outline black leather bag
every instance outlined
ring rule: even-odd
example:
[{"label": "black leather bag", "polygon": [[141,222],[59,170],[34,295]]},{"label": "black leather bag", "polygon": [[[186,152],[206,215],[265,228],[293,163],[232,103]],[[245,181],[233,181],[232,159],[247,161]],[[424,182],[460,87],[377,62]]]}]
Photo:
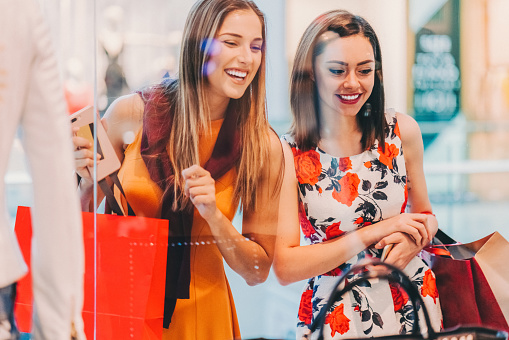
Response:
[{"label": "black leather bag", "polygon": [[[323,340],[323,326],[325,321],[326,313],[330,308],[334,302],[354,287],[371,279],[382,279],[391,280],[400,284],[402,288],[406,291],[412,304],[415,321],[411,333],[409,334],[374,337],[377,339],[417,339],[440,340],[451,340],[504,339],[508,340],[508,335],[506,332],[490,328],[474,326],[471,327],[465,326],[448,329],[438,333],[434,331],[431,325],[430,319],[422,298],[417,289],[411,281],[402,271],[391,265],[377,260],[370,260],[351,267],[349,271],[343,274],[338,281],[325,307],[321,309],[320,313],[311,325],[309,330],[302,339],[315,339],[314,332],[318,332],[317,340]],[[340,286],[347,276],[353,273],[359,273],[359,277],[349,282],[340,290]],[[421,331],[419,324],[419,314],[423,315],[428,330]],[[418,313],[419,309],[422,313]]]}]

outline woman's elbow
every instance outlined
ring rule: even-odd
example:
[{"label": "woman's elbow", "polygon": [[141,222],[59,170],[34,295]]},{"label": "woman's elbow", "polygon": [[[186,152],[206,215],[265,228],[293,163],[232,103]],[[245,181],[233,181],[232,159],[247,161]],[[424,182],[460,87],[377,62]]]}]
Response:
[{"label": "woman's elbow", "polygon": [[274,273],[280,285],[285,286],[286,286],[295,282],[291,277],[290,273],[287,271],[285,267],[275,262],[273,268]]},{"label": "woman's elbow", "polygon": [[255,265],[253,269],[251,270],[255,270],[251,272],[250,275],[246,275],[244,278],[246,282],[249,286],[255,286],[259,284],[264,283],[267,279],[269,274],[270,268],[270,266],[261,266]]}]

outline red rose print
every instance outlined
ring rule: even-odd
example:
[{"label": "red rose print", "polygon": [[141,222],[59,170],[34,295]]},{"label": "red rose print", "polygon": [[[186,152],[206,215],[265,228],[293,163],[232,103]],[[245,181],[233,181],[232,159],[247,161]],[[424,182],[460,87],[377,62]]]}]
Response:
[{"label": "red rose print", "polygon": [[357,218],[354,222],[354,224],[358,224],[359,226],[359,227],[371,225],[372,223],[373,222],[365,221],[364,222],[364,218],[361,216]]},{"label": "red rose print", "polygon": [[342,187],[339,193],[334,189],[332,194],[333,198],[339,202],[344,204],[350,207],[352,203],[358,196],[358,187],[360,180],[356,173],[348,173],[340,179],[338,184]]},{"label": "red rose print", "polygon": [[343,231],[339,229],[341,222],[337,222],[327,227],[326,232],[326,240],[329,240],[337,237],[342,235],[344,233]]},{"label": "red rose print", "polygon": [[299,183],[304,184],[308,184],[315,185],[318,181],[318,177],[322,170],[322,166],[320,162],[320,156],[315,150],[310,150],[305,152],[298,152],[296,156],[294,152],[294,160],[297,177]]},{"label": "red rose print", "polygon": [[312,316],[312,302],[313,290],[307,290],[302,294],[301,298],[298,315],[299,319],[299,321],[303,322],[307,325],[311,324]]},{"label": "red rose print", "polygon": [[378,151],[380,155],[379,159],[381,163],[385,164],[387,166],[391,169],[393,168],[392,162],[393,158],[397,156],[399,154],[399,150],[396,146],[395,144],[391,144],[385,143],[385,152],[383,152],[381,146],[378,147]]},{"label": "red rose print", "polygon": [[369,169],[370,168],[372,167],[372,163],[369,161],[367,162],[366,163],[365,161],[364,166]]},{"label": "red rose print", "polygon": [[294,156],[295,157],[301,154],[302,152],[298,149],[294,147],[292,147],[292,152]]},{"label": "red rose print", "polygon": [[299,207],[299,219],[301,228],[306,238],[310,238],[312,234],[316,234],[316,231],[308,219],[306,215],[306,214],[305,210],[301,202],[301,204]]},{"label": "red rose print", "polygon": [[403,290],[399,284],[392,282],[390,282],[390,286],[392,297],[394,304],[394,311],[396,312],[400,310],[405,306],[409,299],[407,293]]},{"label": "red rose print", "polygon": [[436,281],[431,269],[428,269],[425,273],[423,280],[423,285],[421,289],[421,295],[424,297],[429,296],[433,298],[434,300],[435,305],[436,303],[436,298],[438,298],[438,292],[436,286]]},{"label": "red rose print", "polygon": [[404,213],[407,205],[408,199],[408,193],[407,186],[405,183],[404,192],[404,201],[402,205],[401,212],[402,213]]},{"label": "red rose print", "polygon": [[394,133],[400,138],[401,138],[400,133],[399,127],[399,123],[397,121],[394,128]]},{"label": "red rose print", "polygon": [[338,267],[331,270],[324,274],[322,275],[327,276],[340,276],[344,273],[343,272],[340,268],[341,267]]},{"label": "red rose print", "polygon": [[349,157],[343,157],[345,158],[340,158],[339,163],[338,169],[341,171],[345,172],[351,169],[352,169],[352,165],[351,161]]},{"label": "red rose print", "polygon": [[341,304],[335,308],[331,313],[326,316],[325,324],[329,324],[331,329],[331,336],[334,337],[335,333],[345,334],[350,328],[349,324],[350,320],[344,314],[344,304]]}]

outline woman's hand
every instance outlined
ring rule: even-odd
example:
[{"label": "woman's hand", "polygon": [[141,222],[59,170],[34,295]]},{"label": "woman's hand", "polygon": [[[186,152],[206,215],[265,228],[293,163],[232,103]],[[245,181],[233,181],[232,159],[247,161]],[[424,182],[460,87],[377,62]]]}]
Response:
[{"label": "woman's hand", "polygon": [[[77,133],[80,129],[77,127],[72,127],[73,136],[72,140],[74,145],[74,155],[76,171],[79,176],[83,179],[87,181],[92,182],[92,178],[90,173],[87,167],[92,167],[94,164],[93,155],[93,144],[87,139],[83,137],[78,136]],[[101,154],[97,154],[97,163],[99,164],[101,158]],[[103,119],[101,122],[106,129],[107,127]]]},{"label": "woman's hand", "polygon": [[421,251],[422,247],[416,245],[416,243],[406,234],[401,232],[397,232],[388,236],[383,239],[383,243],[380,242],[374,246],[378,249],[383,249],[385,245],[392,244],[393,246],[388,255],[384,261],[395,266],[403,270],[414,257]]},{"label": "woman's hand", "polygon": [[428,215],[424,214],[410,213],[402,213],[381,222],[390,224],[386,230],[390,232],[377,242],[377,249],[382,249],[385,245],[393,243],[387,241],[387,238],[395,233],[405,233],[413,241],[415,245],[421,249],[431,241],[432,236],[429,232],[428,223]]},{"label": "woman's hand", "polygon": [[198,210],[201,216],[209,223],[215,218],[220,218],[221,214],[220,210],[217,208],[215,194],[215,181],[207,170],[198,165],[194,165],[182,171],[182,175],[185,181],[185,195],[188,196],[193,204]]}]

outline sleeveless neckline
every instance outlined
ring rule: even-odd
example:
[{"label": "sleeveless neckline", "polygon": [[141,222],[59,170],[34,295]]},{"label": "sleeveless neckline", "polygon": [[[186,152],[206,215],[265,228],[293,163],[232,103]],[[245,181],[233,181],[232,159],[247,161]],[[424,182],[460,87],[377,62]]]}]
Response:
[{"label": "sleeveless neckline", "polygon": [[[365,153],[370,151],[375,147],[364,150],[363,152],[350,156],[344,156],[338,157],[340,156],[335,156],[329,153],[317,146],[314,150],[320,154],[330,157],[334,159],[340,160],[349,159],[354,159],[362,157]],[[375,142],[375,146],[379,143],[377,142]]]}]

